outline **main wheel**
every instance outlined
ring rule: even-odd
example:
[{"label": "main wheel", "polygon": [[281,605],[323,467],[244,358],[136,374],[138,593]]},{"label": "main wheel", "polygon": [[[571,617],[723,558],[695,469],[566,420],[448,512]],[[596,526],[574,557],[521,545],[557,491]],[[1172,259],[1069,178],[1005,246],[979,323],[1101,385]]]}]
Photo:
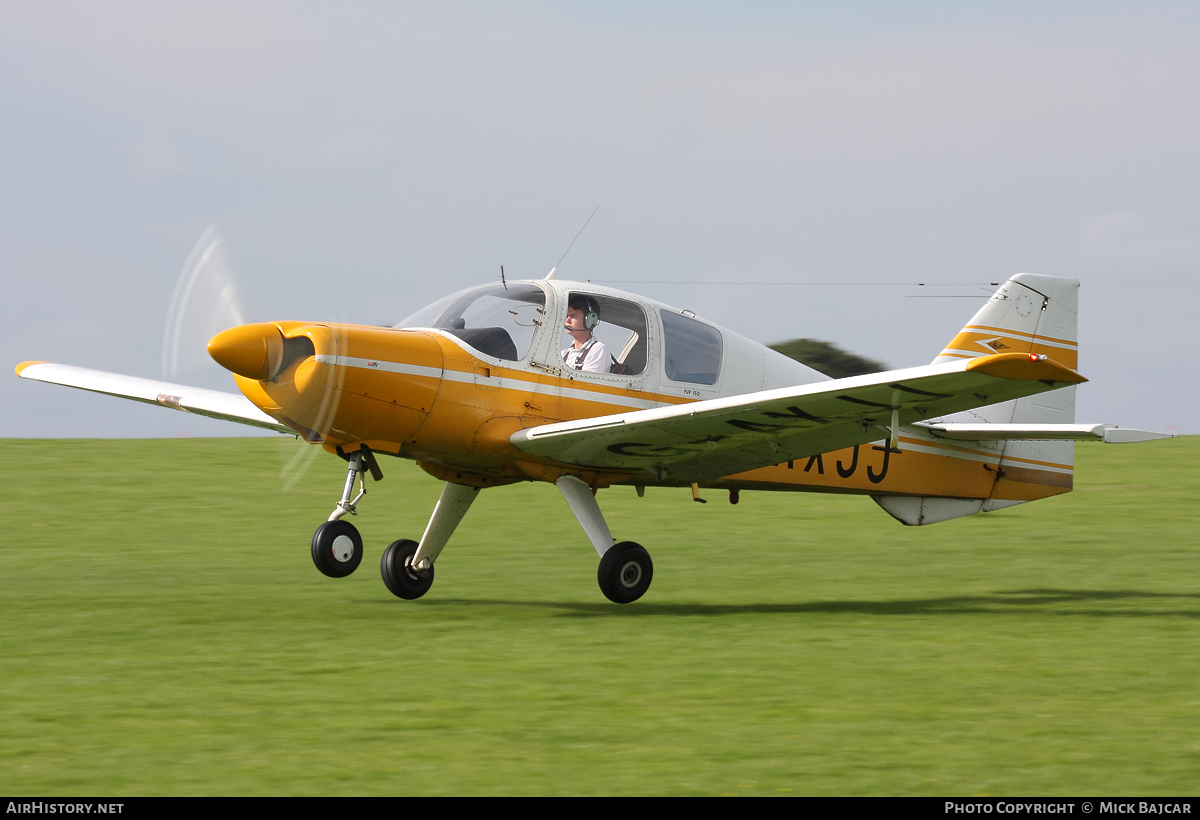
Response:
[{"label": "main wheel", "polygon": [[431,565],[428,570],[419,571],[412,569],[412,562],[419,545],[415,541],[405,539],[394,542],[386,548],[381,559],[380,569],[383,580],[388,589],[396,596],[408,600],[413,600],[421,597],[428,591],[434,581],[434,569]]},{"label": "main wheel", "polygon": [[648,552],[641,546],[633,542],[621,542],[608,549],[601,559],[598,570],[598,580],[601,590],[607,598],[615,603],[624,604],[632,602],[640,598],[649,588],[653,574],[653,565]]},{"label": "main wheel", "polygon": [[327,576],[337,578],[348,576],[356,570],[361,562],[363,555],[362,539],[355,527],[346,521],[338,520],[325,522],[315,531],[312,541],[311,552],[314,563],[320,572]]}]

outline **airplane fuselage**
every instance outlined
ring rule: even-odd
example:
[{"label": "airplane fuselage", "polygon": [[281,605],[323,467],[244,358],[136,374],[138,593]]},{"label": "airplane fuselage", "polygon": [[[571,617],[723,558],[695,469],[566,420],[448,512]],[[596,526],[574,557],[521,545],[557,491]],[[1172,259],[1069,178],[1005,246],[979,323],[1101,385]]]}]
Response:
[{"label": "airplane fuselage", "polygon": [[[236,374],[238,386],[255,404],[311,442],[345,455],[362,448],[415,460],[433,476],[452,483],[483,487],[525,480],[555,481],[564,474],[575,475],[595,488],[616,484],[686,486],[691,482],[653,471],[589,469],[534,456],[513,446],[509,438],[518,431],[547,424],[629,412],[826,380],[825,376],[745,338],[680,311],[628,293],[577,283],[555,281],[518,284],[528,293],[509,310],[492,310],[497,326],[396,328],[282,322],[236,328],[246,337],[283,338],[282,346],[263,367],[276,372],[267,380]],[[863,444],[705,481],[702,486],[732,490],[783,490],[1031,501],[1071,489],[1072,465],[1047,458],[1002,459],[1000,445],[988,442],[947,442],[919,426],[905,425],[893,449],[882,431],[865,431]],[[617,322],[612,349],[624,343],[609,372],[582,372],[566,367],[559,354],[567,299],[582,291],[602,301]],[[1037,353],[1037,340],[1000,337],[984,328],[977,332],[1007,349]],[[509,293],[494,287],[478,297],[502,301]],[[512,321],[509,338],[496,343],[504,321]]]}]

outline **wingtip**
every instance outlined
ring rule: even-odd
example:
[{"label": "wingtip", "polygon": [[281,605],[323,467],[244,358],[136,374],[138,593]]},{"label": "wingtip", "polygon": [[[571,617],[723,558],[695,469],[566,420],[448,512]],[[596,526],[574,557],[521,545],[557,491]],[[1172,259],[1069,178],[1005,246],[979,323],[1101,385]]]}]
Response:
[{"label": "wingtip", "polygon": [[29,367],[40,364],[45,364],[48,362],[40,361],[26,361],[18,364],[15,368],[15,375],[22,376],[23,371]]},{"label": "wingtip", "polygon": [[1065,366],[1046,357],[1035,358],[1033,354],[1015,353],[984,355],[969,361],[965,368],[969,371],[978,371],[995,377],[1019,380],[1034,380],[1072,384],[1078,384],[1088,381],[1085,377]]}]

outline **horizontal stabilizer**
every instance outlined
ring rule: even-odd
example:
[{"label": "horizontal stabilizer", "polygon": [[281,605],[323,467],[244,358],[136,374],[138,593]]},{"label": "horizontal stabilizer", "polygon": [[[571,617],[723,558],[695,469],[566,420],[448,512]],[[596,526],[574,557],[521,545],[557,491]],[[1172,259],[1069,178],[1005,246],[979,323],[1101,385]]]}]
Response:
[{"label": "horizontal stabilizer", "polygon": [[942,438],[979,441],[1018,440],[1037,440],[1100,441],[1106,443],[1133,443],[1175,437],[1174,434],[1163,433],[1119,427],[1107,424],[1056,424],[952,423],[943,424],[919,422],[915,425],[929,430],[935,435]]},{"label": "horizontal stabilizer", "polygon": [[20,377],[87,390],[243,424],[294,435],[294,431],[267,415],[243,395],[205,389],[74,366],[44,362],[26,362],[17,366],[16,372]]}]

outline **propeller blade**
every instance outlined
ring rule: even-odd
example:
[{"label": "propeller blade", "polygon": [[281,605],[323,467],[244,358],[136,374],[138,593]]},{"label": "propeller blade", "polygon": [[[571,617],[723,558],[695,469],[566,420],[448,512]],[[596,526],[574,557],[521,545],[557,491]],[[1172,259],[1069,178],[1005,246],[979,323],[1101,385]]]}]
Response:
[{"label": "propeller blade", "polygon": [[249,312],[226,251],[222,236],[215,225],[208,228],[194,247],[178,277],[168,312],[164,330],[162,354],[162,378],[175,382],[193,373],[210,374],[216,372],[205,350],[208,340],[221,331],[250,322]]}]

